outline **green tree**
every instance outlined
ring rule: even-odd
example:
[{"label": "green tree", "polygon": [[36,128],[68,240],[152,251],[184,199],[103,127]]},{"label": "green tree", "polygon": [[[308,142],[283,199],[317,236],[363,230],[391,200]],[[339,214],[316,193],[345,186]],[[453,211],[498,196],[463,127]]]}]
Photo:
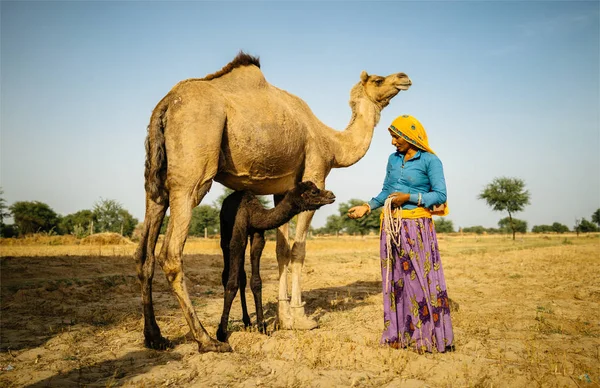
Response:
[{"label": "green tree", "polygon": [[168,225],[169,219],[170,218],[169,215],[165,215],[165,216],[161,225],[160,234],[165,234]]},{"label": "green tree", "polygon": [[131,236],[138,222],[128,211],[124,209],[120,203],[115,200],[109,199],[101,199],[94,204],[93,215],[94,219],[96,220],[94,224],[94,232],[108,232],[119,233],[125,236]]},{"label": "green tree", "polygon": [[592,214],[591,218],[592,222],[598,225],[599,228],[600,226],[600,208],[599,208]]},{"label": "green tree", "polygon": [[499,227],[503,233],[509,233],[513,230],[520,233],[527,233],[527,223],[526,221],[514,218],[512,220],[512,224],[515,228],[511,227],[511,221],[508,217],[501,219],[498,223]]},{"label": "green tree", "polygon": [[479,226],[466,227],[461,230],[465,233],[473,233],[481,235],[482,234],[488,232],[485,230],[487,229],[482,226],[478,225]]},{"label": "green tree", "polygon": [[95,222],[94,214],[91,210],[85,209],[87,210],[81,210],[75,213],[70,214],[66,216],[62,217],[59,223],[59,229],[62,234],[72,234],[78,237],[84,237],[90,233],[90,228]]},{"label": "green tree", "polygon": [[532,228],[532,233],[548,233],[552,231],[552,227],[549,225],[534,225]]},{"label": "green tree", "polygon": [[376,209],[369,214],[359,219],[350,219],[347,215],[348,210],[352,207],[359,205],[364,204],[365,200],[356,199],[352,199],[347,202],[341,203],[338,208],[340,216],[342,220],[344,228],[343,229],[346,233],[354,235],[356,234],[365,235],[374,232],[378,232],[380,227],[380,215],[383,208]]},{"label": "green tree", "polygon": [[9,210],[13,216],[14,222],[18,229],[19,235],[24,235],[41,232],[49,232],[56,228],[59,220],[58,216],[50,206],[44,203],[37,201],[19,201],[10,206]]},{"label": "green tree", "polygon": [[2,188],[0,186],[0,227],[4,226],[4,219],[9,217],[11,215],[8,211],[8,207],[5,200],[3,196],[4,192]]},{"label": "green tree", "polygon": [[192,218],[190,223],[189,234],[193,236],[205,236],[205,228],[208,235],[212,236],[219,233],[220,227],[219,215],[220,211],[215,207],[208,205],[201,205],[193,209],[192,214]]},{"label": "green tree", "polygon": [[8,207],[5,200],[3,196],[4,192],[0,186],[0,237],[11,237],[16,235],[16,231],[13,225],[6,225],[4,220],[12,215],[8,212]]},{"label": "green tree", "polygon": [[598,227],[593,223],[584,218],[580,219],[582,220],[576,220],[576,222],[574,230],[576,231],[577,235],[580,233],[585,233],[596,232],[598,231]]},{"label": "green tree", "polygon": [[557,222],[554,222],[551,227],[551,230],[556,233],[562,234],[563,233],[569,232],[569,228],[565,225]]},{"label": "green tree", "polygon": [[507,211],[513,236],[513,240],[515,240],[516,226],[513,221],[512,214],[521,211],[530,203],[530,194],[525,188],[525,184],[523,180],[516,178],[501,177],[494,179],[491,183],[484,187],[483,191],[479,194],[478,198],[485,200],[488,205],[495,211]]},{"label": "green tree", "polygon": [[454,231],[454,226],[452,221],[439,217],[441,218],[436,218],[434,221],[435,228],[437,233],[453,233]]},{"label": "green tree", "polygon": [[344,228],[344,224],[342,216],[334,214],[327,217],[326,223],[323,227],[316,229],[315,233],[320,234],[337,234],[342,232]]}]

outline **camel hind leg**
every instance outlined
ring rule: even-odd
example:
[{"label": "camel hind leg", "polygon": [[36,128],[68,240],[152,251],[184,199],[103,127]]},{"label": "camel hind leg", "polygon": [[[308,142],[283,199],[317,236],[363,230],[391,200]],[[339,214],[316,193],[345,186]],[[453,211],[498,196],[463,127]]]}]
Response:
[{"label": "camel hind leg", "polygon": [[154,349],[164,349],[171,346],[170,342],[162,336],[154,314],[152,295],[152,286],[155,264],[155,249],[160,230],[168,205],[167,203],[158,204],[147,196],[146,199],[146,208],[145,219],[141,239],[135,254],[138,278],[141,284],[144,324],[144,330],[145,346]]},{"label": "camel hind leg", "polygon": [[200,352],[214,351],[219,352],[231,351],[231,347],[227,344],[212,339],[208,334],[198,318],[189,296],[185,282],[182,264],[183,249],[188,233],[193,209],[200,201],[208,191],[213,181],[208,181],[191,190],[187,189],[171,191],[170,198],[171,214],[164,243],[159,258],[159,262],[173,291],[177,298],[194,339],[198,342]]}]

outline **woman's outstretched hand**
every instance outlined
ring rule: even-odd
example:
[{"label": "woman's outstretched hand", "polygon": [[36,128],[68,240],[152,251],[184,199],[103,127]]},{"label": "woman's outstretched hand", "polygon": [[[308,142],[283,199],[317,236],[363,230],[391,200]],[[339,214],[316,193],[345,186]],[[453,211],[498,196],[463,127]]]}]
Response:
[{"label": "woman's outstretched hand", "polygon": [[354,219],[362,218],[364,216],[370,211],[370,207],[366,204],[361,205],[355,206],[349,209],[347,214],[349,218]]}]

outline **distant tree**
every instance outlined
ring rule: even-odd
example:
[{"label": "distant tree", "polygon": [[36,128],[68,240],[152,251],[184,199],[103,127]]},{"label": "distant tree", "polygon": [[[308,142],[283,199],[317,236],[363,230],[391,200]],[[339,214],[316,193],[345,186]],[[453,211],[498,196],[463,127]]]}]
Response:
[{"label": "distant tree", "polygon": [[444,218],[438,218],[434,221],[436,232],[439,233],[453,233],[454,229],[453,222]]},{"label": "distant tree", "polygon": [[536,225],[532,227],[532,233],[548,233],[553,232],[552,227],[551,225]]},{"label": "distant tree", "polygon": [[592,222],[593,222],[598,225],[599,228],[600,226],[600,208],[599,208],[592,214],[591,218]]},{"label": "distant tree", "polygon": [[93,215],[95,220],[94,225],[94,232],[108,232],[119,233],[125,236],[131,236],[134,229],[138,222],[120,203],[115,200],[109,199],[101,199],[94,204]]},{"label": "distant tree", "polygon": [[5,200],[3,196],[4,192],[2,188],[0,186],[0,226],[4,226],[4,219],[9,217],[11,215],[8,211],[8,207]]},{"label": "distant tree", "polygon": [[526,221],[514,218],[512,220],[514,227],[515,228],[511,227],[511,221],[508,217],[502,219],[498,222],[498,226],[503,233],[511,233],[513,230],[520,233],[527,233],[527,223]]},{"label": "distant tree", "polygon": [[517,178],[500,177],[494,179],[491,183],[484,187],[483,191],[479,194],[478,198],[485,200],[488,205],[495,211],[507,211],[513,236],[513,240],[515,240],[516,226],[513,221],[512,214],[523,210],[525,206],[530,203],[530,193],[525,189],[525,185],[524,181]]},{"label": "distant tree", "polygon": [[327,217],[326,223],[323,227],[316,229],[315,234],[337,234],[343,232],[344,225],[343,218],[339,215],[334,214]]},{"label": "distant tree", "polygon": [[56,228],[59,220],[58,216],[50,206],[44,203],[37,201],[19,201],[10,206],[9,209],[12,215],[19,234],[24,235],[42,232],[49,232]]},{"label": "distant tree", "polygon": [[161,234],[165,234],[166,232],[167,227],[169,220],[169,215],[165,215],[164,220],[163,218],[163,223],[161,224],[161,228],[159,233]]},{"label": "distant tree", "polygon": [[5,200],[3,196],[4,192],[0,186],[0,237],[11,237],[16,234],[16,230],[13,225],[5,225],[5,219],[11,216],[9,210],[8,212],[8,207]]},{"label": "distant tree", "polygon": [[94,214],[91,210],[85,209],[87,210],[81,210],[75,213],[70,214],[66,216],[62,217],[59,223],[59,230],[61,234],[72,234],[78,237],[84,237],[90,233],[90,226],[92,226],[95,220],[94,218]]},{"label": "distant tree", "polygon": [[557,222],[554,222],[551,227],[551,230],[556,233],[562,234],[563,233],[569,232],[569,228],[565,225]]},{"label": "distant tree", "polygon": [[343,230],[349,234],[356,235],[354,234],[365,235],[374,232],[378,232],[380,227],[380,215],[382,210],[381,208],[373,210],[370,214],[359,219],[351,219],[347,217],[347,213],[350,208],[359,205],[364,204],[365,200],[356,199],[352,199],[347,202],[339,204],[338,210],[344,226]]},{"label": "distant tree", "polygon": [[485,228],[482,226],[474,226],[470,227],[466,227],[461,230],[465,233],[470,233],[483,234],[487,232],[486,228]]},{"label": "distant tree", "polygon": [[575,219],[574,230],[575,232],[578,237],[581,231],[580,229],[581,219]]},{"label": "distant tree", "polygon": [[210,205],[201,205],[193,209],[191,223],[190,221],[189,235],[196,236],[204,236],[205,232],[205,228],[208,235],[212,236],[219,233],[220,225],[219,216],[220,210]]},{"label": "distant tree", "polygon": [[593,223],[584,218],[580,219],[582,220],[576,220],[575,230],[577,234],[582,233],[598,232],[598,227]]}]

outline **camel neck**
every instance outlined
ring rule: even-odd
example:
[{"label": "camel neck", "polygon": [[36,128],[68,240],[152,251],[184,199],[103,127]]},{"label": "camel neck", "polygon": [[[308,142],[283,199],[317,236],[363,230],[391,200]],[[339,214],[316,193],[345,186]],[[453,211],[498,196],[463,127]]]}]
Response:
[{"label": "camel neck", "polygon": [[333,140],[334,160],[333,167],[347,167],[356,163],[365,155],[370,146],[374,130],[379,120],[381,109],[364,94],[362,87],[358,84],[352,90],[350,103],[352,110],[352,117],[349,124],[344,131],[335,133]]},{"label": "camel neck", "polygon": [[269,209],[265,209],[259,214],[253,214],[251,221],[252,228],[263,230],[274,229],[288,222],[297,212],[288,197],[289,196],[285,196],[280,203],[279,203],[273,208]]}]

